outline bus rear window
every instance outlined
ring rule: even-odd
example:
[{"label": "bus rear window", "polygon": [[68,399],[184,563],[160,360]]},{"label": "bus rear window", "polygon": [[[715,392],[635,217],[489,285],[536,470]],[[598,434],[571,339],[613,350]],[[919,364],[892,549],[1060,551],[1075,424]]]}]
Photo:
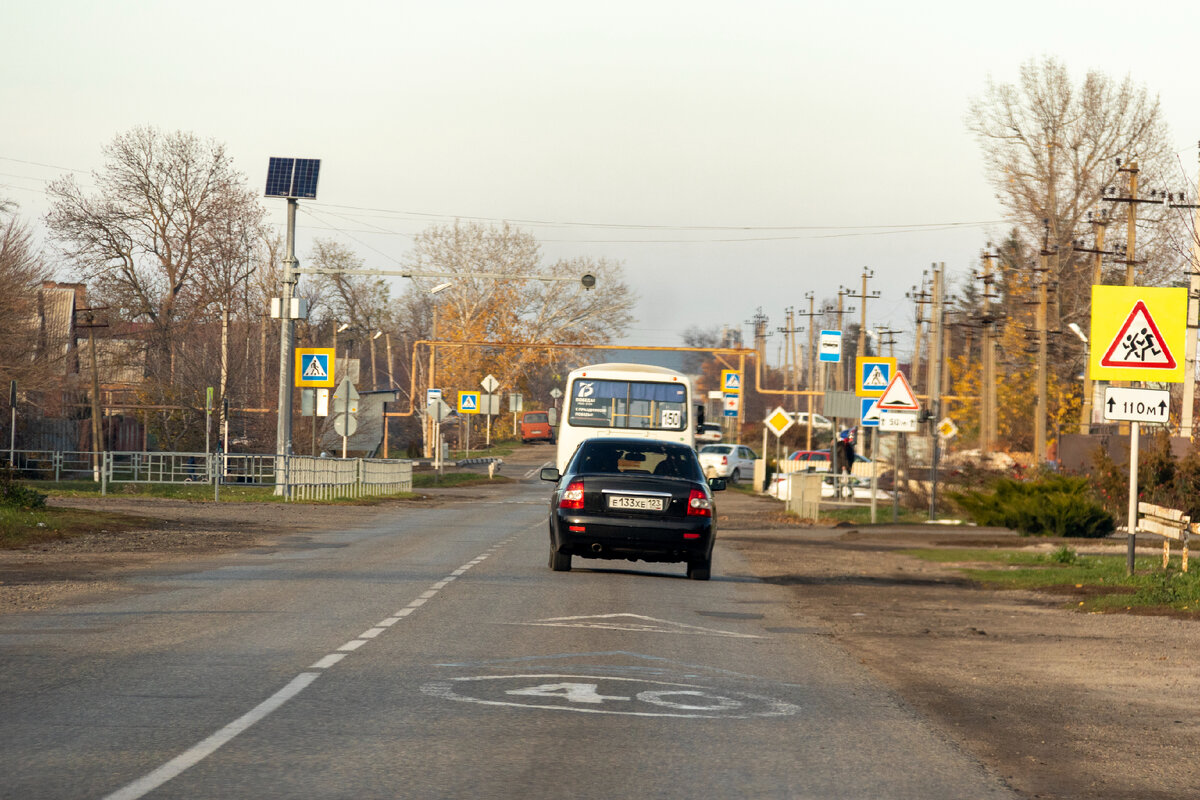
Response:
[{"label": "bus rear window", "polygon": [[682,431],[687,427],[687,387],[678,383],[668,383],[588,379],[578,379],[572,384],[569,412],[569,423],[574,426]]}]

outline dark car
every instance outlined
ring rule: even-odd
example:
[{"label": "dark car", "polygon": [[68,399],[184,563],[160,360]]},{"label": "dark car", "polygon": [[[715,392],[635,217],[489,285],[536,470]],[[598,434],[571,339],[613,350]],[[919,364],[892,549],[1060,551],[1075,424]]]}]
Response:
[{"label": "dark car", "polygon": [[550,551],[549,566],[556,571],[570,571],[572,556],[654,562],[686,562],[689,579],[709,580],[716,522],[713,492],[726,488],[724,478],[705,479],[695,451],[686,445],[654,440],[599,437],[583,441],[561,475],[555,467],[541,470],[542,480],[558,481],[549,514]]}]

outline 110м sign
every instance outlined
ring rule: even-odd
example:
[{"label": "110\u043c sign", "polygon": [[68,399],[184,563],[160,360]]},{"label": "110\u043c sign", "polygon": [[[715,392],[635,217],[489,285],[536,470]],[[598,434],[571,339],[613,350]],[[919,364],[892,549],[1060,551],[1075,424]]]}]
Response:
[{"label": "110\u043c sign", "polygon": [[1105,391],[1104,406],[1104,419],[1110,421],[1125,421],[1165,423],[1169,420],[1170,404],[1170,390],[1137,389],[1132,388],[1108,387]]}]

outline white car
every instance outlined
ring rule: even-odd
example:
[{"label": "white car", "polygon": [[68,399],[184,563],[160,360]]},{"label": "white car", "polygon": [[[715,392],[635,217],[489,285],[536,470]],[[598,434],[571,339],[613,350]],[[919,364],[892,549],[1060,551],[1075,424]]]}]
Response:
[{"label": "white car", "polygon": [[736,483],[743,479],[752,479],[754,471],[754,463],[757,459],[756,455],[748,446],[733,444],[712,444],[702,447],[698,452],[700,463],[707,478],[722,477]]},{"label": "white car", "polygon": [[[842,500],[869,500],[871,495],[869,479],[850,477],[848,481],[844,477],[839,480],[839,492]],[[780,500],[787,501],[790,497],[790,484],[787,473],[775,473],[765,494]],[[835,495],[834,483],[831,476],[822,479],[821,490],[821,498],[826,499],[832,499]],[[891,493],[882,489],[876,489],[876,499],[891,499]]]},{"label": "white car", "polygon": [[[812,418],[812,427],[815,429],[832,431],[834,426],[833,421],[817,413],[813,413]],[[793,414],[794,422],[797,427],[807,427],[808,423],[808,412],[797,412]]]},{"label": "white car", "polygon": [[699,444],[710,444],[719,442],[723,439],[722,427],[720,423],[707,422],[702,424],[700,431],[695,434],[695,441]]}]

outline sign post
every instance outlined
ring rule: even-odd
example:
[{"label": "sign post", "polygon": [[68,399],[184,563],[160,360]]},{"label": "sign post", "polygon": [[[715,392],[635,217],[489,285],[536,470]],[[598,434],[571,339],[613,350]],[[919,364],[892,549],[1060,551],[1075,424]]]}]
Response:
[{"label": "sign post", "polygon": [[[1091,330],[1093,346],[1089,359],[1089,379],[1183,383],[1185,370],[1182,356],[1186,351],[1188,289],[1182,288],[1119,286],[1093,286]],[[1110,386],[1106,391],[1104,407],[1105,420],[1130,421],[1130,465],[1128,515],[1127,573],[1133,575],[1135,566],[1137,515],[1138,454],[1141,422],[1164,422],[1169,416],[1169,393]]]}]

